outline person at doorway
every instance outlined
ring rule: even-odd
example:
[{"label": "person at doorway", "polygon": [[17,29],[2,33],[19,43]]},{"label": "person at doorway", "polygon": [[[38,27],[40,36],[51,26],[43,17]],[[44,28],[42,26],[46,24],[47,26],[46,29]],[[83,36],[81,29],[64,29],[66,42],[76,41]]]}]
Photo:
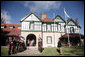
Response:
[{"label": "person at doorway", "polygon": [[29,40],[29,46],[33,45],[31,43],[32,40]]},{"label": "person at doorway", "polygon": [[34,38],[31,43],[32,47],[34,44]]},{"label": "person at doorway", "polygon": [[29,46],[29,40],[28,38],[27,46]]},{"label": "person at doorway", "polygon": [[60,55],[62,55],[62,45],[60,40],[59,38],[58,45],[59,46],[57,46],[59,50]]}]

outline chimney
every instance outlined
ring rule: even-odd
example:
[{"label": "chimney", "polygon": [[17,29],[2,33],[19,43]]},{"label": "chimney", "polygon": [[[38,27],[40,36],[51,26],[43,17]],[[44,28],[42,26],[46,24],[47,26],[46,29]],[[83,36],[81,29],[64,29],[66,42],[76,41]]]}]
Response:
[{"label": "chimney", "polygon": [[44,18],[47,18],[47,14],[46,13],[42,13],[41,16],[42,21]]}]

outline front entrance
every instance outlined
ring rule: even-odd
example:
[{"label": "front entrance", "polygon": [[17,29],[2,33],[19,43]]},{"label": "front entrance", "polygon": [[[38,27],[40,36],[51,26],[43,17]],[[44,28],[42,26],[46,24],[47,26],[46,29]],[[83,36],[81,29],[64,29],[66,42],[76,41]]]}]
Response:
[{"label": "front entrance", "polygon": [[36,36],[33,34],[29,34],[26,39],[26,46],[36,46]]}]

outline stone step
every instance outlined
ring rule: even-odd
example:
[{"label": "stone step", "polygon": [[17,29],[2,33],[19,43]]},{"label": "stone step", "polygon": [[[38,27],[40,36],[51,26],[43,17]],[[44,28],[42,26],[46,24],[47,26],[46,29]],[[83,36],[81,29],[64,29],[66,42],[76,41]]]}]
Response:
[{"label": "stone step", "polygon": [[38,49],[37,47],[27,47],[27,50],[26,50],[22,52],[16,53],[19,54],[41,54]]}]

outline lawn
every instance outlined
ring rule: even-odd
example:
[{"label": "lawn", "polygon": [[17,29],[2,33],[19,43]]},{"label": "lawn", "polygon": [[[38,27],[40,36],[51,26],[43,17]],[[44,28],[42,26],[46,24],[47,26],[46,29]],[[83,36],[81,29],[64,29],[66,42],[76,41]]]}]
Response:
[{"label": "lawn", "polygon": [[[70,47],[62,47],[63,51],[63,54],[61,55],[59,55],[58,51],[57,53],[57,48],[53,47],[44,48],[43,52],[41,53],[43,54],[37,54],[27,55],[23,54],[25,55],[21,54],[23,55],[13,54],[10,56],[84,56],[84,47],[77,47],[71,46],[73,47],[68,48]],[[8,56],[8,48],[2,48],[1,46],[1,56]]]}]

